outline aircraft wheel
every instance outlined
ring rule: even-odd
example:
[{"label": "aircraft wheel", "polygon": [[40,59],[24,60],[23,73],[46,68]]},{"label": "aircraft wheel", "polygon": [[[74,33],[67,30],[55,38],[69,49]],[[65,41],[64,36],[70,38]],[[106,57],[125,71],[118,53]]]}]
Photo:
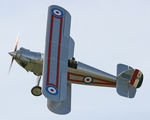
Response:
[{"label": "aircraft wheel", "polygon": [[42,95],[42,91],[40,86],[36,86],[34,87],[33,87],[31,91],[32,95],[37,96],[38,96]]}]

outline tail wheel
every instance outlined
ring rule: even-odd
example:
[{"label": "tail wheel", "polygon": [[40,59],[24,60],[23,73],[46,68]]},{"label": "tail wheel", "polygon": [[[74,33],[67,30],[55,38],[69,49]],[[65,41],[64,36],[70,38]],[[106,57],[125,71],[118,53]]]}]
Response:
[{"label": "tail wheel", "polygon": [[43,95],[42,94],[42,88],[40,86],[36,86],[34,87],[33,87],[31,91],[32,95],[37,96]]}]

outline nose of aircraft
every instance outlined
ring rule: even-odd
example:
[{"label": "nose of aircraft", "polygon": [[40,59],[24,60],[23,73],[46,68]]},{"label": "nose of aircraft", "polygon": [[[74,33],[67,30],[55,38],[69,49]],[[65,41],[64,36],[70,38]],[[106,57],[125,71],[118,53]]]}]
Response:
[{"label": "nose of aircraft", "polygon": [[15,57],[16,56],[16,52],[9,52],[9,55],[13,57]]}]

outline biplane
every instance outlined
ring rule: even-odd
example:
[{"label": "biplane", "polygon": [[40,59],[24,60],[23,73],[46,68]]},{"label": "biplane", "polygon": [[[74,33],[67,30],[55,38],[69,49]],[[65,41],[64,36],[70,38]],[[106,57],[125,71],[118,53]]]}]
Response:
[{"label": "biplane", "polygon": [[[18,51],[17,49],[18,43],[18,36],[15,45],[14,51],[8,53],[12,56],[12,60],[10,65],[10,69],[14,60],[22,67],[27,71],[33,72],[37,77],[37,85],[31,89],[31,93],[35,96],[39,96],[43,94],[47,99],[47,105],[49,110],[57,114],[68,114],[71,110],[71,87],[72,83],[79,84],[97,86],[111,87],[116,88],[117,93],[122,96],[130,98],[134,97],[136,93],[136,89],[142,85],[143,79],[143,75],[141,71],[137,69],[134,69],[128,65],[120,64],[117,65],[117,75],[115,76],[85,64],[81,62],[75,60],[74,55],[74,41],[71,37],[70,34],[71,16],[68,11],[59,6],[53,5],[48,8],[47,30],[46,32],[45,49],[44,54],[39,52],[34,52],[27,49],[21,47]],[[43,74],[43,80],[42,87],[40,87],[40,81]]]}]

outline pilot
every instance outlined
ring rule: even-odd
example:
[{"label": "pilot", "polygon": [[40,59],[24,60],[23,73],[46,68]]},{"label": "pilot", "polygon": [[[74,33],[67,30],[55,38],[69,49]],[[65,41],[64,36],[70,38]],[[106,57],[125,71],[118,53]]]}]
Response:
[{"label": "pilot", "polygon": [[72,58],[68,60],[68,66],[72,68],[77,68],[77,60],[76,62],[74,57],[72,57]]}]

